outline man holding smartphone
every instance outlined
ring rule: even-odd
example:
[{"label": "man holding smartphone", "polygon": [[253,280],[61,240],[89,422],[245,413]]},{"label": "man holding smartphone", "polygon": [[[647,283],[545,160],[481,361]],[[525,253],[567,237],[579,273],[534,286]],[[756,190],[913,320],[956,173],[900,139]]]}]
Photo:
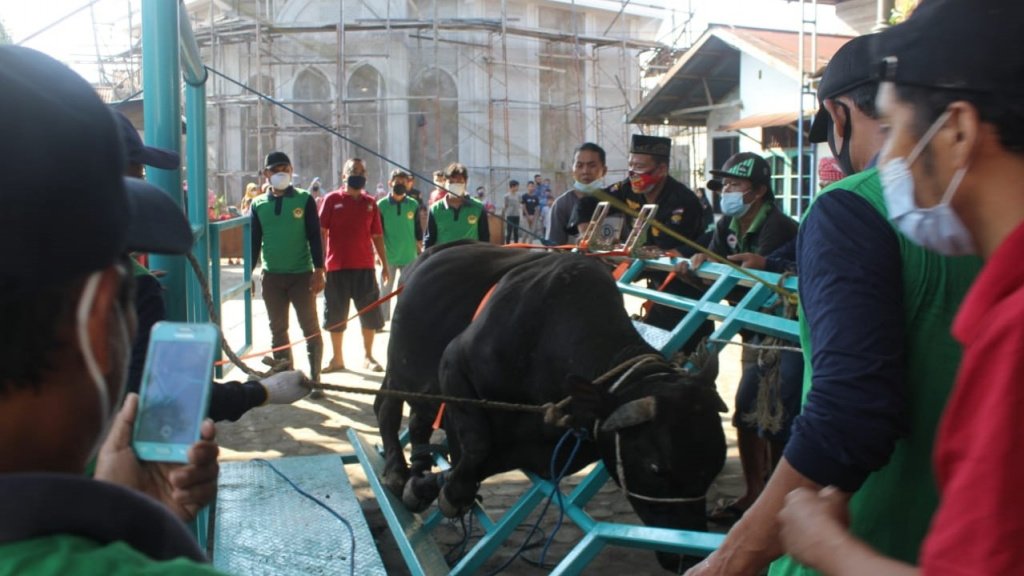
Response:
[{"label": "man holding smartphone", "polygon": [[[58,166],[76,176],[53,185],[44,179],[21,178],[0,187],[0,242],[17,249],[7,255],[0,277],[0,453],[0,572],[42,574],[95,573],[116,565],[121,571],[154,574],[216,574],[176,514],[186,519],[211,500],[216,490],[217,452],[212,421],[203,423],[200,440],[189,449],[189,465],[140,463],[129,445],[139,397],[130,393],[121,408],[135,319],[133,303],[134,281],[127,253],[137,251],[177,254],[186,252],[192,244],[191,230],[179,207],[162,191],[141,181],[122,177],[124,158],[116,121],[88,83],[60,63],[34,50],[0,45],[0,122],[7,137],[0,141],[0,154],[22,170],[41,174]],[[96,455],[95,480],[84,474],[88,462]]]}]

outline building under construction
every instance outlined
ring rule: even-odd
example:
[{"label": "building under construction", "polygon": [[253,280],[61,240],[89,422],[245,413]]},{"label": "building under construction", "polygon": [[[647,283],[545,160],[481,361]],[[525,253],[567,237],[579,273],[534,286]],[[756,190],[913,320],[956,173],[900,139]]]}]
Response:
[{"label": "building under construction", "polygon": [[685,42],[690,13],[682,9],[687,2],[672,2],[673,9],[641,2],[598,0],[201,0],[187,4],[204,62],[214,71],[209,86],[208,126],[211,188],[237,202],[246,183],[257,180],[265,153],[278,148],[291,154],[300,186],[318,176],[327,188],[335,187],[345,159],[356,155],[368,161],[368,190],[385,181],[397,164],[425,176],[457,160],[470,168],[470,189],[484,185],[491,200],[503,194],[510,179],[523,180],[540,173],[558,190],[569,185],[573,148],[587,140],[606,147],[611,177],[624,172],[631,126],[624,121],[640,99],[644,65],[670,61],[672,44]]}]

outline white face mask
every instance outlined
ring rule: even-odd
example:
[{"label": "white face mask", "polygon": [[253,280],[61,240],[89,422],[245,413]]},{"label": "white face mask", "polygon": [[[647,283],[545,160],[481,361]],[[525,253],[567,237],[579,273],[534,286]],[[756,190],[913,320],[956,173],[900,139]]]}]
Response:
[{"label": "white face mask", "polygon": [[880,177],[890,221],[910,240],[932,251],[949,256],[956,256],[974,254],[975,250],[972,237],[950,204],[953,197],[966,173],[966,167],[955,172],[939,204],[929,208],[921,208],[915,203],[914,182],[910,167],[949,117],[950,112],[946,111],[932,124],[907,158],[895,158],[880,167]]},{"label": "white face mask", "polygon": [[459,196],[465,196],[467,187],[466,183],[450,183],[447,187],[448,191],[453,194]]},{"label": "white face mask", "polygon": [[592,194],[597,191],[604,188],[604,183],[603,179],[598,179],[588,184],[583,183],[575,179],[572,187],[576,190],[584,194]]},{"label": "white face mask", "polygon": [[270,177],[271,186],[276,190],[281,191],[286,190],[291,184],[291,174],[287,172],[277,172]]},{"label": "white face mask", "polygon": [[723,192],[721,195],[721,210],[724,215],[736,218],[744,216],[751,206],[744,203],[744,192]]},{"label": "white face mask", "polygon": [[[76,331],[78,342],[86,367],[87,373],[97,390],[101,421],[101,430],[94,444],[90,454],[90,460],[96,456],[112,425],[111,411],[113,404],[110,398],[110,384],[102,373],[97,362],[88,328],[89,317],[95,302],[96,294],[102,275],[102,271],[98,271],[91,274],[85,283],[76,312]],[[120,321],[121,335],[126,346],[130,345],[127,327],[120,308],[115,306]],[[125,353],[123,370],[119,373],[126,374],[129,355]],[[121,398],[115,403],[120,404]]]}]

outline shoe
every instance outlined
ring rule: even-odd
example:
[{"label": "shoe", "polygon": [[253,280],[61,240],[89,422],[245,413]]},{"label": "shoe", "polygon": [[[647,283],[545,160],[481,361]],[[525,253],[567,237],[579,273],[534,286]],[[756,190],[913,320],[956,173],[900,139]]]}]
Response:
[{"label": "shoe", "polygon": [[333,359],[329,364],[321,369],[321,373],[324,374],[343,372],[346,371],[346,366],[342,365],[335,364]]},{"label": "shoe", "polygon": [[290,404],[309,395],[313,384],[300,371],[286,371],[276,373],[261,380],[260,384],[266,389],[267,397],[265,404]]},{"label": "shoe", "polygon": [[319,399],[323,399],[325,396],[324,392],[322,388],[318,386],[314,386],[312,390],[308,395],[308,398],[314,400]]},{"label": "shoe", "polygon": [[364,367],[369,370],[373,372],[383,372],[384,370],[382,366],[374,359],[371,357],[367,357],[365,360]]}]

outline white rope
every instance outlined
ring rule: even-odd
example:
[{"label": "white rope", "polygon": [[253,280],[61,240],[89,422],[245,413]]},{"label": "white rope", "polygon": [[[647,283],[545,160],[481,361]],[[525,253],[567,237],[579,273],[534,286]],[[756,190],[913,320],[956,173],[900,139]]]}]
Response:
[{"label": "white rope", "polygon": [[621,453],[620,435],[616,431],[615,436],[616,467],[620,488],[624,495],[648,502],[665,503],[685,503],[702,501],[707,497],[704,495],[693,497],[665,498],[652,497],[638,494],[628,490],[624,466]]}]

